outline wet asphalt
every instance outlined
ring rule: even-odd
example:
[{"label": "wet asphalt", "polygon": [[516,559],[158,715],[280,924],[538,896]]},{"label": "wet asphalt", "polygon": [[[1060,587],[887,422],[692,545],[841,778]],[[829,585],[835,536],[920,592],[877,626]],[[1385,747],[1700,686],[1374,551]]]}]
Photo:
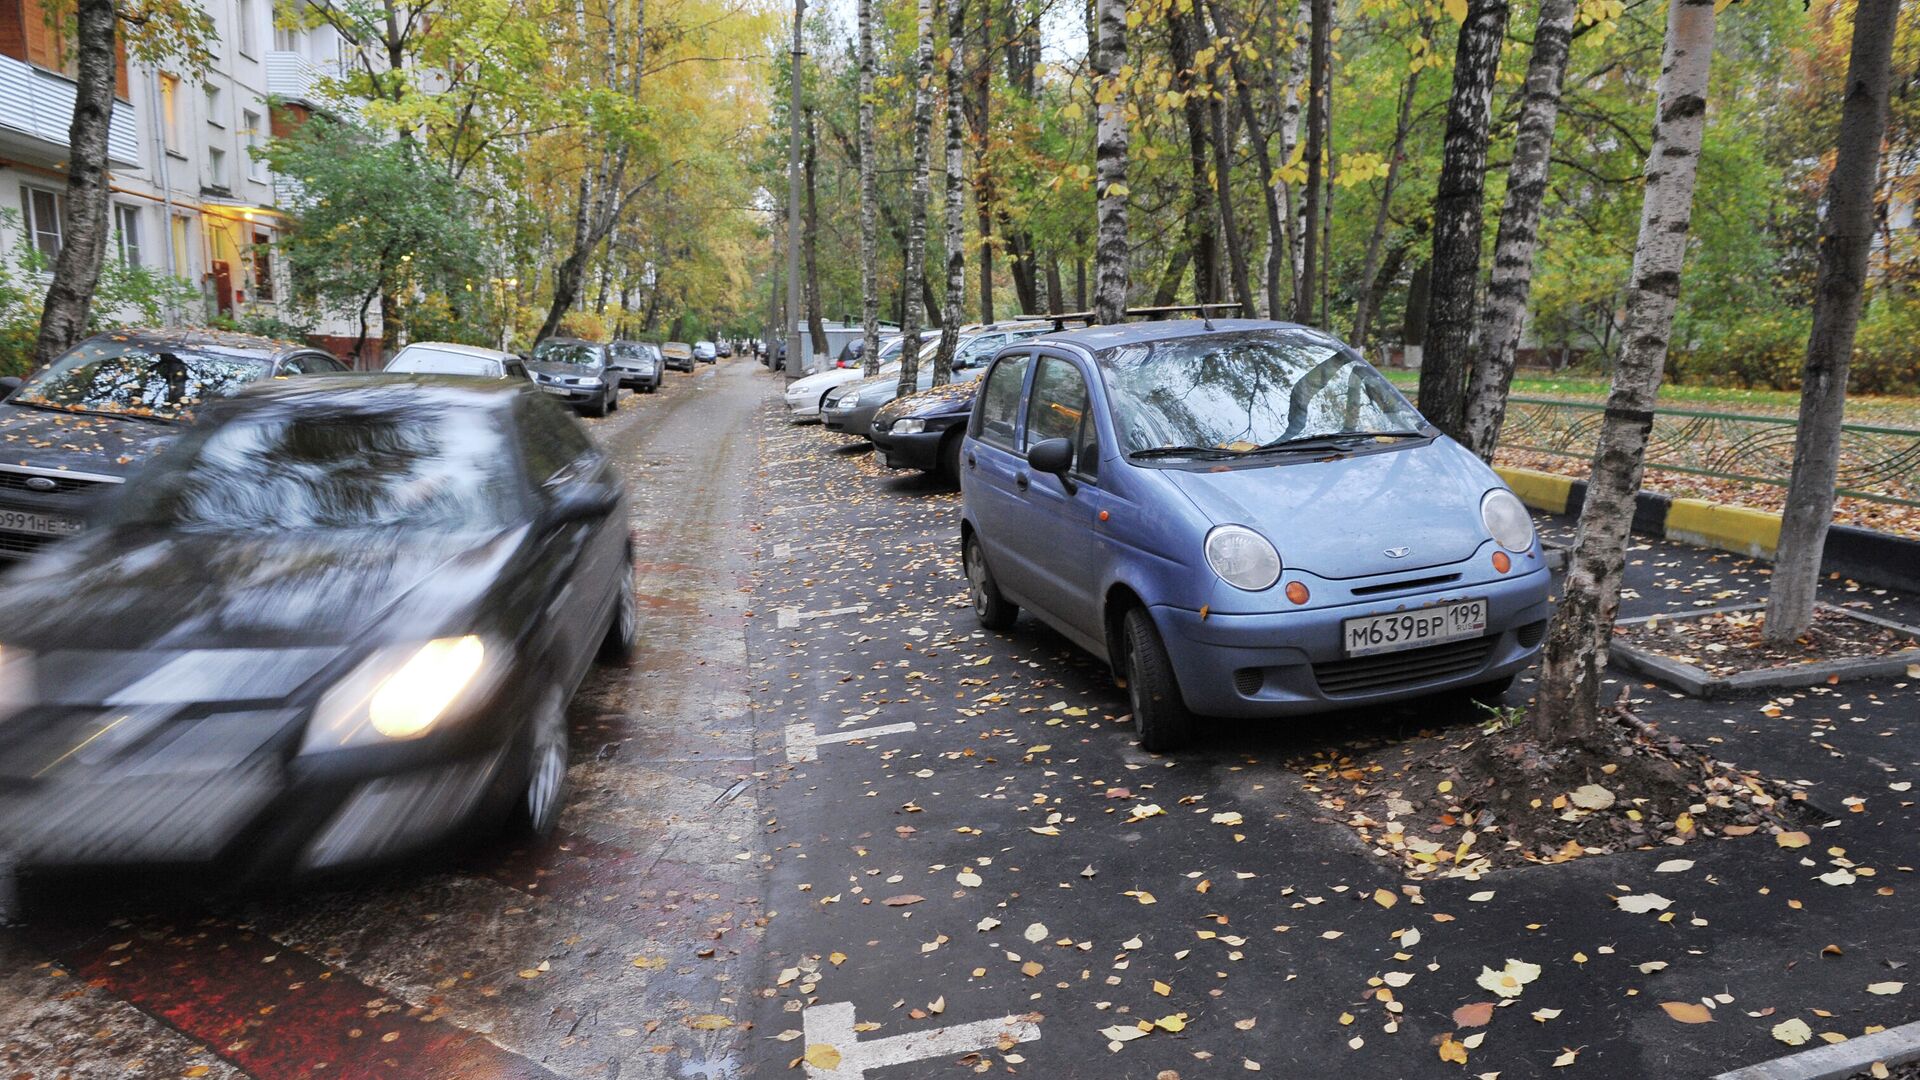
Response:
[{"label": "wet asphalt", "polygon": [[[1699,1077],[1791,1051],[1770,1030],[1791,1017],[1834,1039],[1920,1019],[1920,989],[1867,993],[1920,963],[1913,778],[1920,769],[1920,679],[1888,679],[1700,704],[1627,680],[1641,715],[1746,767],[1798,783],[1834,823],[1797,852],[1755,835],[1407,886],[1395,862],[1369,850],[1303,774],[1303,763],[1357,742],[1470,724],[1475,717],[1427,704],[1266,724],[1213,723],[1197,748],[1168,758],[1139,751],[1108,672],[1030,617],[1002,635],[974,623],[957,557],[959,494],[922,476],[881,470],[864,443],[786,421],[773,375],[738,359],[668,380],[590,427],[633,484],[643,651],[632,668],[598,670],[572,705],[573,789],[560,837],[533,850],[493,843],[370,878],[262,895],[155,900],[116,892],[40,900],[23,926],[0,932],[0,1070],[11,1076],[831,1077],[900,1080],[976,1073],[1078,1078],[1475,1076]],[[1764,563],[1642,541],[1630,565],[1625,615],[1737,602],[1765,587]],[[1475,978],[1513,958],[1542,971],[1480,1028],[1455,1027],[1454,1009],[1495,998]],[[1920,600],[1829,581],[1827,600],[1920,621]],[[1661,1002],[1710,1002],[1711,1023],[1677,1024]],[[1665,910],[1631,915],[1614,898],[1658,891]],[[1466,1066],[1440,1060],[1442,1036],[1466,1041]],[[1820,881],[1839,861],[1854,867],[1850,885]]]}]

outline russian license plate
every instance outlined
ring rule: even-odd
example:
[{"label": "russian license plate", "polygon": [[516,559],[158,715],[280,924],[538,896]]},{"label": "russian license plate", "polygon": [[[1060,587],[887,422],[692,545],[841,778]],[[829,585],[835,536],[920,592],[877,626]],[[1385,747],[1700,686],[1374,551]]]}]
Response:
[{"label": "russian license plate", "polygon": [[1380,654],[1481,636],[1487,629],[1487,600],[1470,599],[1419,609],[1350,619],[1343,621],[1342,642],[1344,654],[1351,657]]},{"label": "russian license plate", "polygon": [[80,532],[83,523],[76,519],[59,516],[37,514],[0,508],[0,531],[4,531],[51,536],[65,536]]},{"label": "russian license plate", "polygon": [[562,386],[544,385],[540,388],[547,393],[559,396],[569,396],[570,390]]}]

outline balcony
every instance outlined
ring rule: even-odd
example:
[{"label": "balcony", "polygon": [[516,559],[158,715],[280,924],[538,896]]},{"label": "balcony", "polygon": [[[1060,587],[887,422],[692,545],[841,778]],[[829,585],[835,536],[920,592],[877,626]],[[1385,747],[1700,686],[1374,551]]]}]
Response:
[{"label": "balcony", "polygon": [[319,85],[322,80],[334,75],[330,65],[320,65],[299,52],[274,50],[266,54],[267,89],[271,97],[313,107],[317,106]]},{"label": "balcony", "polygon": [[[0,56],[0,155],[56,167],[66,162],[76,90],[74,82],[59,73],[51,72],[12,57]],[[110,165],[137,169],[141,160],[135,107],[124,100],[115,101],[109,127],[108,156]]]}]

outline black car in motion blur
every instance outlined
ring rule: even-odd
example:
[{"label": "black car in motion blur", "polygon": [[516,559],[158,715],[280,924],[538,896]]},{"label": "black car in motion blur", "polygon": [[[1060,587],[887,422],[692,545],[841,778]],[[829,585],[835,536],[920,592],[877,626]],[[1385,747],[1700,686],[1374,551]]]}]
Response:
[{"label": "black car in motion blur", "polygon": [[623,482],[568,411],[524,381],[378,375],[274,382],[216,406],[102,508],[93,527],[16,568],[0,586],[0,847],[23,873],[213,865],[244,881],[390,860],[510,819],[537,836],[553,829],[563,802],[568,740],[564,709],[596,656],[623,660],[635,646],[633,571]]},{"label": "black car in motion blur", "polygon": [[0,559],[16,559],[81,529],[86,508],[108,489],[117,486],[206,403],[267,377],[342,372],[346,367],[320,350],[255,336],[212,331],[178,329],[106,333],[86,339],[28,380],[0,379],[0,490]]}]

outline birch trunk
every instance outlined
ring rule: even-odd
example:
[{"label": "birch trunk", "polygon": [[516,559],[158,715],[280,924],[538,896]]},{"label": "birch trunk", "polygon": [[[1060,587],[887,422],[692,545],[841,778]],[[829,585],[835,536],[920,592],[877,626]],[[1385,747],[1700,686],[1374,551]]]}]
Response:
[{"label": "birch trunk", "polygon": [[1399,105],[1394,138],[1378,206],[1366,249],[1351,344],[1355,349],[1364,351],[1371,328],[1373,312],[1377,306],[1378,274],[1393,195],[1396,189],[1406,142],[1411,126],[1413,106],[1422,69],[1414,69],[1406,76]]},{"label": "birch trunk", "polygon": [[[1281,318],[1281,281],[1286,273],[1285,234],[1281,185],[1276,184],[1267,129],[1256,107],[1250,82],[1246,75],[1239,47],[1229,49],[1229,66],[1242,116],[1247,126],[1261,187],[1266,215],[1267,241],[1264,269],[1265,316],[1274,319]],[[1234,36],[1216,3],[1208,2],[1205,6],[1210,15],[1216,39],[1226,40]],[[1251,317],[1254,312],[1250,302],[1244,314]]]},{"label": "birch trunk", "polygon": [[874,109],[873,104],[875,63],[873,42],[872,13],[873,0],[858,0],[859,50],[859,90],[857,130],[858,152],[860,256],[863,332],[863,374],[870,379],[878,370],[880,298],[878,294],[876,205],[878,201],[874,160]]},{"label": "birch trunk", "polygon": [[1462,439],[1466,371],[1470,358],[1480,266],[1485,168],[1491,101],[1509,9],[1508,0],[1470,0],[1458,38],[1440,174],[1434,209],[1430,304],[1418,390],[1420,411],[1429,421],[1455,439]]},{"label": "birch trunk", "polygon": [[1469,376],[1463,424],[1469,447],[1490,463],[1504,415],[1529,296],[1533,258],[1546,190],[1554,132],[1577,5],[1576,0],[1542,0],[1496,242],[1487,294]]},{"label": "birch trunk", "polygon": [[932,385],[941,386],[951,382],[952,363],[965,301],[964,170],[964,124],[963,109],[966,75],[964,68],[965,0],[948,0],[948,59],[945,72],[946,108],[944,208],[944,241],[946,260],[946,293],[939,346],[935,355]]},{"label": "birch trunk", "polygon": [[1681,278],[1703,130],[1715,25],[1714,0],[1674,0],[1669,9],[1662,68],[1657,87],[1657,116],[1646,168],[1645,192],[1627,305],[1625,338],[1614,373],[1563,590],[1543,655],[1533,718],[1534,735],[1544,744],[1581,741],[1597,731],[1601,690],[1652,413],[1661,380]]},{"label": "birch trunk", "polygon": [[1112,324],[1124,320],[1130,281],[1127,184],[1129,131],[1125,114],[1124,88],[1120,73],[1126,62],[1126,0],[1096,0],[1097,37],[1095,57],[1097,226],[1094,305],[1099,323]]},{"label": "birch trunk", "polygon": [[1311,26],[1309,35],[1307,132],[1304,158],[1306,167],[1305,220],[1301,223],[1300,266],[1294,302],[1294,321],[1313,325],[1315,301],[1319,292],[1315,282],[1318,267],[1323,194],[1322,160],[1327,132],[1327,95],[1326,76],[1332,6],[1331,0],[1311,0]]},{"label": "birch trunk", "polygon": [[1787,645],[1810,630],[1826,534],[1831,524],[1848,370],[1874,235],[1874,202],[1882,144],[1887,124],[1891,57],[1899,0],[1859,0],[1855,15],[1850,59],[1833,170],[1828,181],[1827,211],[1821,236],[1813,323],[1803,372],[1802,395],[1792,472],[1763,629],[1768,642]]},{"label": "birch trunk", "polygon": [[913,157],[909,221],[903,275],[908,291],[903,321],[902,367],[898,384],[901,395],[913,392],[917,378],[924,306],[921,292],[929,287],[925,272],[925,258],[930,161],[930,134],[933,82],[932,38],[933,24],[932,0],[918,0],[912,143]]},{"label": "birch trunk", "polygon": [[[1279,128],[1281,142],[1280,157],[1283,166],[1290,166],[1299,145],[1302,116],[1302,93],[1307,76],[1311,42],[1312,0],[1300,0],[1287,32],[1291,42]],[[1297,297],[1301,288],[1304,265],[1305,200],[1296,198],[1291,184],[1283,184],[1281,194],[1286,210],[1287,248],[1292,270],[1289,285],[1290,295]]]},{"label": "birch trunk", "polygon": [[45,367],[86,335],[91,302],[101,273],[108,245],[108,195],[107,160],[109,127],[114,107],[116,16],[113,0],[79,0],[76,13],[76,65],[75,103],[69,130],[68,172],[61,229],[62,241],[45,298],[34,353],[35,367]]}]

